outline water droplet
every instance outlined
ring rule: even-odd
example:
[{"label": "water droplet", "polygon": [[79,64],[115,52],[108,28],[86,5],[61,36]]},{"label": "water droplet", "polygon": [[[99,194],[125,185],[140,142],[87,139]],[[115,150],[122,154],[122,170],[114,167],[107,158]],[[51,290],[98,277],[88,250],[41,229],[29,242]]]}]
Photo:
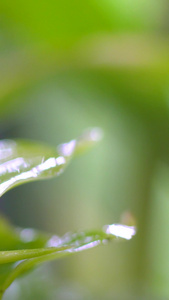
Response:
[{"label": "water droplet", "polygon": [[20,238],[23,242],[27,243],[35,240],[37,236],[37,235],[36,231],[30,228],[25,228],[27,229],[23,229],[20,233]]},{"label": "water droplet", "polygon": [[92,129],[89,131],[89,136],[92,141],[96,141],[96,142],[101,140],[103,137],[103,130],[100,128],[96,127]]},{"label": "water droplet", "polygon": [[107,234],[111,234],[117,237],[123,238],[129,240],[136,234],[136,228],[133,226],[129,226],[118,224],[111,224],[113,225],[108,225],[104,226],[104,230]]},{"label": "water droplet", "polygon": [[63,242],[61,238],[59,236],[55,235],[53,236],[49,239],[47,243],[47,247],[56,247],[61,246]]},{"label": "water droplet", "polygon": [[61,144],[58,148],[59,153],[60,153],[65,156],[68,157],[72,155],[75,149],[76,145],[76,141],[74,140],[71,141],[67,143]]}]

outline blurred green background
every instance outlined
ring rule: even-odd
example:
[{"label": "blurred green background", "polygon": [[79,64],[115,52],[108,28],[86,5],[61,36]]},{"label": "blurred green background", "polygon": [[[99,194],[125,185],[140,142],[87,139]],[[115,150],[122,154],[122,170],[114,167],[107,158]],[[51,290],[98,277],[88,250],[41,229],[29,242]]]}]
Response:
[{"label": "blurred green background", "polygon": [[68,231],[100,228],[104,225],[123,221],[125,212],[130,212],[136,220],[138,233],[134,239],[128,242],[113,243],[45,266],[12,285],[6,295],[6,299],[24,299],[93,300],[169,299],[169,240],[168,236],[169,220],[169,61],[169,4],[167,0],[120,0],[78,1],[58,0],[38,1],[2,0],[0,4],[0,138],[25,138],[39,140],[55,145],[69,140],[79,135],[86,128],[99,125],[104,131],[104,139],[89,153],[75,160],[61,177],[47,181],[32,183],[14,189],[1,198],[0,209],[15,225],[23,227],[33,227],[61,235]]}]

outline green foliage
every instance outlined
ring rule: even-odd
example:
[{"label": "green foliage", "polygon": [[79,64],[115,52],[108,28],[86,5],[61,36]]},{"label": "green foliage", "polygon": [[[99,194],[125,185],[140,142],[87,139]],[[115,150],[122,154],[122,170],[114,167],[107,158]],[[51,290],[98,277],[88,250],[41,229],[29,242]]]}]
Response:
[{"label": "green foliage", "polygon": [[[5,291],[16,278],[38,265],[44,262],[60,258],[87,249],[92,248],[108,240],[116,238],[117,234],[113,234],[104,230],[93,232],[71,233],[60,238],[56,236],[50,236],[46,234],[38,232],[32,229],[14,229],[5,219],[0,218],[0,238],[1,242],[0,249],[0,265],[4,265],[0,272],[0,297],[2,297]],[[70,141],[69,143],[61,144],[56,150],[46,146],[33,142],[24,141],[4,140],[0,141],[0,162],[1,164],[0,173],[1,178],[0,185],[1,196],[7,191],[17,185],[34,180],[48,178],[60,174],[65,168],[71,159],[75,156],[91,146],[101,138],[101,131],[95,128],[85,132],[79,139]]]},{"label": "green foliage", "polygon": [[[3,227],[3,238],[1,245],[2,249],[5,243],[3,245],[3,240],[6,241],[6,238],[8,236],[9,247],[16,248],[15,250],[5,251],[0,251],[0,265],[6,265],[1,268],[0,277],[0,293],[1,297],[5,291],[16,278],[21,275],[25,273],[34,267],[44,262],[57,259],[78,252],[95,247],[103,243],[107,240],[114,239],[116,235],[106,233],[106,231],[104,230],[92,232],[72,233],[67,234],[61,238],[57,236],[48,236],[43,234],[31,229],[16,230],[11,228],[6,222],[1,219],[1,227]],[[34,249],[34,247],[39,247],[41,243],[44,248],[38,248]],[[18,246],[25,248],[22,250],[18,250]],[[10,233],[13,229],[13,234]],[[5,228],[6,236],[4,233]],[[17,265],[16,262],[20,262]],[[9,239],[9,234],[11,236]]]},{"label": "green foliage", "polygon": [[[52,277],[54,288],[46,282],[46,295],[43,291],[41,275],[36,277],[40,284],[40,292],[33,291],[33,285],[22,288],[21,281],[27,283],[29,277],[33,280],[33,271],[25,278],[21,278],[6,294],[6,299],[64,299],[152,299],[156,296],[160,299],[169,298],[168,272],[169,268],[168,261],[169,244],[166,240],[168,224],[168,190],[169,174],[168,170],[169,126],[169,79],[168,6],[167,1],[149,0],[145,1],[107,0],[94,1],[42,0],[24,2],[20,0],[2,0],[0,6],[0,129],[0,183],[1,209],[20,227],[34,227],[41,228],[42,232],[29,229],[14,228],[4,218],[0,218],[0,285],[3,291],[8,287],[15,278],[44,261],[54,259],[77,252],[77,246],[88,249],[87,242],[93,243],[113,238],[107,236],[105,229],[95,233],[69,234],[61,238],[44,233],[43,231],[56,232],[61,235],[71,229],[75,231],[93,228],[120,218],[124,224],[132,212],[137,221],[139,232],[136,239],[129,243],[119,243],[92,253],[86,259],[86,254],[71,258],[54,270]],[[76,155],[94,144],[90,136],[91,131],[79,139],[56,148],[32,141],[12,140],[18,137],[45,141],[49,144],[65,139],[89,125],[94,127],[96,123],[106,131],[105,141],[94,155],[90,154],[80,162],[74,163],[65,175],[55,182],[29,184],[3,195],[9,190],[23,183],[44,179],[59,175]],[[83,298],[83,291],[77,296],[66,294],[67,286],[73,281],[85,287],[93,295]],[[59,294],[50,296],[55,290],[56,281],[59,289],[64,285],[64,296]],[[69,154],[62,153],[65,146],[70,150]],[[14,295],[13,290],[18,286],[19,294]],[[44,265],[44,272],[51,266]]]},{"label": "green foliage", "polygon": [[0,161],[1,166],[0,173],[0,196],[2,196],[5,192],[14,187],[23,183],[40,179],[49,178],[53,176],[59,175],[65,168],[74,155],[76,155],[81,152],[82,152],[96,142],[101,138],[101,129],[94,128],[85,132],[78,140],[73,140],[68,143],[63,144],[59,146],[57,150],[54,148],[32,142],[25,141],[3,140],[0,143],[0,152],[1,150]]}]

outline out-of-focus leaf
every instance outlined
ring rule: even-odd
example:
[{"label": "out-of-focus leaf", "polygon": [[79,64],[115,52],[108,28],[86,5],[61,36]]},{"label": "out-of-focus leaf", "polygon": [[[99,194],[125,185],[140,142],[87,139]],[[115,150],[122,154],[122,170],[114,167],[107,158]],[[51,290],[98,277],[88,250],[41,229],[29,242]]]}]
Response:
[{"label": "out-of-focus leaf", "polygon": [[[128,89],[129,99],[134,98],[134,102],[143,102],[147,106],[152,99],[158,101],[158,105],[161,105],[161,100],[157,95],[162,86],[163,90],[167,84],[166,80],[168,72],[168,66],[169,62],[168,53],[168,41],[167,37],[161,37],[150,34],[137,34],[130,33],[117,35],[107,34],[102,32],[83,37],[70,51],[63,51],[50,45],[36,44],[26,48],[20,45],[15,49],[0,54],[0,114],[1,120],[5,120],[6,116],[10,114],[14,117],[24,106],[28,100],[27,95],[34,90],[35,85],[43,84],[49,78],[58,77],[59,83],[56,84],[60,87],[60,82],[63,75],[69,74],[70,81],[75,70],[82,72],[89,71],[89,76],[93,68],[99,74],[103,68],[106,73],[112,72],[111,77],[113,82],[107,87],[112,89],[112,93],[116,92],[116,85],[118,84],[120,88],[120,92],[124,93],[121,98],[125,100],[126,93],[125,90]],[[102,78],[102,82],[106,81],[107,74],[103,74]],[[138,95],[133,95],[133,89]],[[151,89],[153,93],[150,98]]]},{"label": "out-of-focus leaf", "polygon": [[0,218],[0,251],[9,250],[20,249],[27,248],[27,249],[31,248],[40,247],[44,247],[45,244],[47,239],[49,238],[49,234],[42,234],[35,230],[31,229],[25,229],[13,228],[9,222],[4,218],[1,215]]},{"label": "out-of-focus leaf", "polygon": [[[104,243],[109,240],[116,238],[120,238],[130,240],[135,234],[135,228],[132,226],[127,226],[118,224],[114,224],[105,226],[102,230],[98,231],[87,232],[73,233],[69,233],[65,235],[61,238],[57,236],[52,236],[46,240],[46,247],[37,249],[28,249],[8,251],[0,251],[0,264],[2,265],[7,264],[1,269],[0,278],[0,298],[1,300],[5,291],[17,277],[33,268],[41,263],[53,260],[78,252],[92,248]],[[16,264],[11,264],[15,262],[19,262]]]},{"label": "out-of-focus leaf", "polygon": [[79,153],[91,146],[101,138],[101,132],[99,128],[95,128],[85,132],[80,138],[76,140],[72,140],[68,143],[60,145],[57,149],[33,142],[20,140],[16,141],[12,140],[4,140],[0,141],[0,196],[13,187],[20,184],[31,181],[48,178],[60,174],[65,168],[74,155]]},{"label": "out-of-focus leaf", "polygon": [[0,246],[1,260],[0,265],[2,261],[2,257],[6,258],[6,264],[0,266],[0,284],[4,281],[13,268],[13,264],[12,262],[17,260],[10,260],[11,255],[12,253],[15,258],[21,250],[19,249],[27,249],[28,252],[33,250],[28,250],[31,249],[45,247],[47,241],[50,237],[50,235],[48,234],[42,233],[37,231],[33,229],[27,228],[26,229],[14,228],[4,217],[0,216]]},{"label": "out-of-focus leaf", "polygon": [[14,256],[18,255],[16,251],[23,251],[17,249],[27,249],[27,251],[32,251],[31,248],[38,248],[43,247],[46,245],[46,241],[51,237],[47,234],[41,233],[32,229],[26,229],[14,228],[5,218],[1,216],[0,219],[0,247],[1,259],[3,255],[7,259],[8,263],[4,264],[1,264],[0,269],[0,285],[5,281],[9,274],[13,269],[14,264],[13,264],[11,258],[10,260],[11,255],[8,253],[13,253]]},{"label": "out-of-focus leaf", "polygon": [[[13,1],[11,0],[1,1],[2,23],[4,27],[12,29],[16,35],[23,34],[23,41],[28,40],[47,41],[53,44],[54,46],[67,47],[71,45],[84,36],[94,33],[118,31],[141,30],[149,29],[152,25],[159,24],[160,22],[161,9],[163,8],[163,4],[160,0],[158,5],[151,0],[144,2],[140,0],[135,3],[135,1],[112,1],[109,0],[95,1],[88,0],[84,1],[72,0],[71,2],[67,0],[61,1],[57,1],[51,0],[47,1],[43,0],[36,2],[32,0],[26,3],[19,0]],[[22,31],[17,29],[22,27]]]}]

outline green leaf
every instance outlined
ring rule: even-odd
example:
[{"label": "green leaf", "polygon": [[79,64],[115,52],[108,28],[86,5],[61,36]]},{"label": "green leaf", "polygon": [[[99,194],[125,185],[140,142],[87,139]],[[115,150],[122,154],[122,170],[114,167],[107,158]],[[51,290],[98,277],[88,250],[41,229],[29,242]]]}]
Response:
[{"label": "green leaf", "polygon": [[101,130],[97,128],[92,128],[94,129],[87,130],[80,138],[61,145],[56,149],[39,143],[21,140],[1,140],[0,143],[0,196],[1,196],[10,189],[14,187],[23,183],[52,177],[58,175],[63,172],[63,171],[70,161],[76,154],[80,153],[87,148],[91,146],[101,138]]},{"label": "green leaf", "polygon": [[[1,299],[5,291],[17,277],[23,274],[41,263],[53,260],[85,250],[95,247],[115,238],[131,239],[134,234],[135,236],[135,228],[132,226],[128,226],[117,224],[110,225],[104,226],[103,230],[97,231],[87,232],[73,233],[69,233],[65,235],[61,238],[57,236],[51,236],[46,242],[47,247],[43,248],[35,249],[27,249],[11,251],[0,251],[0,264],[7,264],[7,269],[0,286],[0,299]],[[20,262],[17,264],[8,264],[13,262]]]},{"label": "green leaf", "polygon": [[[14,228],[4,219],[0,217],[0,238],[1,242],[0,249],[0,298],[1,300],[5,291],[17,277],[25,273],[40,264],[44,262],[50,261],[85,250],[92,248],[118,237],[127,239],[131,239],[135,232],[134,227],[115,224],[105,226],[102,230],[89,232],[73,233],[68,233],[61,238],[57,236],[53,236],[30,229],[24,229]],[[0,194],[2,195],[8,190],[17,185],[34,180],[49,178],[53,176],[58,175],[62,172],[73,157],[78,154],[89,148],[101,138],[101,131],[95,128],[87,131],[77,140],[73,140],[68,143],[60,145],[57,150],[34,142],[22,141],[4,140],[0,142]]]},{"label": "green leaf", "polygon": [[[46,245],[47,241],[49,240],[51,235],[44,233],[39,232],[33,229],[27,228],[26,229],[14,228],[4,217],[0,216],[0,254],[0,287],[9,275],[12,270],[13,270],[14,262],[18,260],[22,253],[23,254],[22,259],[23,259],[25,250],[28,251],[26,255],[33,255],[34,250],[30,249],[36,249],[43,254],[43,249]],[[45,251],[49,251],[46,248]]]},{"label": "green leaf", "polygon": [[46,243],[50,236],[49,234],[41,233],[35,230],[30,228],[22,229],[18,228],[14,228],[4,217],[0,216],[0,251],[8,250],[21,249],[25,248],[27,249],[44,247]]}]

